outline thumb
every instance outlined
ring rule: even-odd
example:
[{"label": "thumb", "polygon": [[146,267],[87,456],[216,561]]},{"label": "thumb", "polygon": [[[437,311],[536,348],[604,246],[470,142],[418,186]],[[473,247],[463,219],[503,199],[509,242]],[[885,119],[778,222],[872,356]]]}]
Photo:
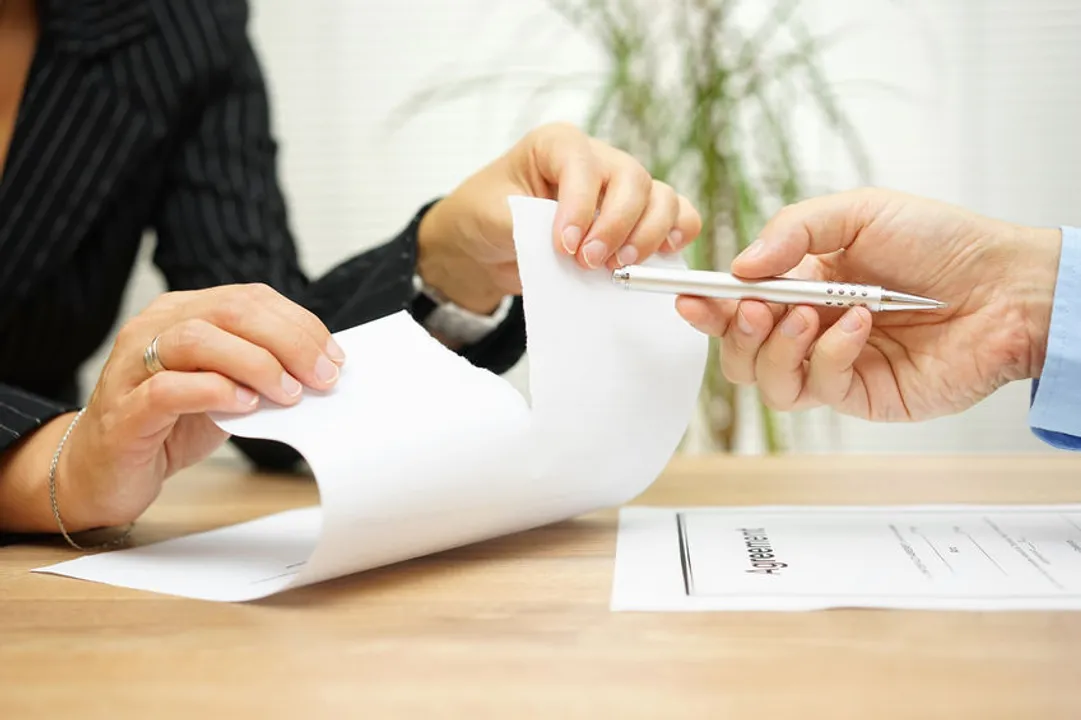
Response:
[{"label": "thumb", "polygon": [[876,216],[881,205],[880,195],[873,190],[857,190],[810,199],[784,208],[768,222],[757,239],[732,262],[732,273],[747,278],[778,277],[798,266],[805,256],[827,254],[849,247]]}]

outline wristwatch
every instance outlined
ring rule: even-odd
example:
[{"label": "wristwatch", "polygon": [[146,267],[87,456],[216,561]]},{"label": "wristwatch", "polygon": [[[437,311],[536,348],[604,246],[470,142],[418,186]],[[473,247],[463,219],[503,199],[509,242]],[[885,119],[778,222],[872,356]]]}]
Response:
[{"label": "wristwatch", "polygon": [[485,315],[466,310],[451,301],[438,290],[430,285],[418,274],[413,275],[413,285],[415,293],[412,308],[413,317],[431,333],[460,344],[467,345],[478,342],[492,332],[506,319],[513,304],[513,297],[509,296],[504,297],[497,309],[490,315]]}]

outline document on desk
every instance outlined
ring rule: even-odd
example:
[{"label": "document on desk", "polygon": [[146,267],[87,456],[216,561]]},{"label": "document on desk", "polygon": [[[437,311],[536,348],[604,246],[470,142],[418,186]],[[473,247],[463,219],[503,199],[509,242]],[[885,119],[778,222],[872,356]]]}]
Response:
[{"label": "document on desk", "polygon": [[[335,334],[348,357],[337,387],[328,394],[310,393],[293,408],[266,407],[247,417],[217,418],[222,428],[238,436],[276,440],[297,448],[312,468],[320,493],[320,505],[176,540],[89,556],[40,569],[47,572],[134,588],[218,601],[243,601],[565,519],[632,499],[656,479],[678,446],[693,414],[705,365],[707,340],[678,317],[671,296],[626,292],[612,284],[609,272],[585,272],[553,249],[554,201],[510,198],[523,292],[528,340],[530,403],[504,379],[474,366],[436,341],[405,312]],[[650,263],[661,266],[684,265],[677,256],[651,258]]]},{"label": "document on desk", "polygon": [[615,611],[797,611],[847,607],[946,610],[1081,610],[1081,505],[1045,506],[960,506],[858,507],[625,508],[621,512],[611,606]]}]

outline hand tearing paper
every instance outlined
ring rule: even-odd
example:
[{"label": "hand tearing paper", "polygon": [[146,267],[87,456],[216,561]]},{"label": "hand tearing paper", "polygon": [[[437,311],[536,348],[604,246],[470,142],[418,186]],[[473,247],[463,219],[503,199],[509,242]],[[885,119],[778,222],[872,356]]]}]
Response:
[{"label": "hand tearing paper", "polygon": [[[294,447],[307,459],[319,486],[321,506],[292,511],[189,537],[68,561],[38,571],[181,596],[222,601],[243,601],[553,522],[631,500],[655,480],[676,450],[694,410],[704,368],[707,340],[680,319],[669,296],[629,293],[613,285],[606,271],[587,273],[553,251],[551,241],[556,202],[516,197],[510,199],[526,315],[532,408],[506,380],[472,365],[434,340],[404,312],[335,335],[349,358],[336,389],[327,395],[311,394],[293,408],[267,407],[245,417],[217,419],[221,427],[234,435],[280,441]],[[683,265],[678,258],[653,257],[646,265]]]}]

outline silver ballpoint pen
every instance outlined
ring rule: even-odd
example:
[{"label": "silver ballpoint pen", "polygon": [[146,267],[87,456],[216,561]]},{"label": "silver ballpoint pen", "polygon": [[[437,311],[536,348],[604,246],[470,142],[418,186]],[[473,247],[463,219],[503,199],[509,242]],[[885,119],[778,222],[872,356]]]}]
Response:
[{"label": "silver ballpoint pen", "polygon": [[614,283],[628,290],[737,300],[752,299],[778,304],[807,305],[844,308],[862,306],[874,312],[932,310],[946,308],[946,303],[919,296],[867,285],[779,278],[753,281],[742,280],[728,273],[710,271],[673,269],[631,265],[615,269],[612,278]]}]

